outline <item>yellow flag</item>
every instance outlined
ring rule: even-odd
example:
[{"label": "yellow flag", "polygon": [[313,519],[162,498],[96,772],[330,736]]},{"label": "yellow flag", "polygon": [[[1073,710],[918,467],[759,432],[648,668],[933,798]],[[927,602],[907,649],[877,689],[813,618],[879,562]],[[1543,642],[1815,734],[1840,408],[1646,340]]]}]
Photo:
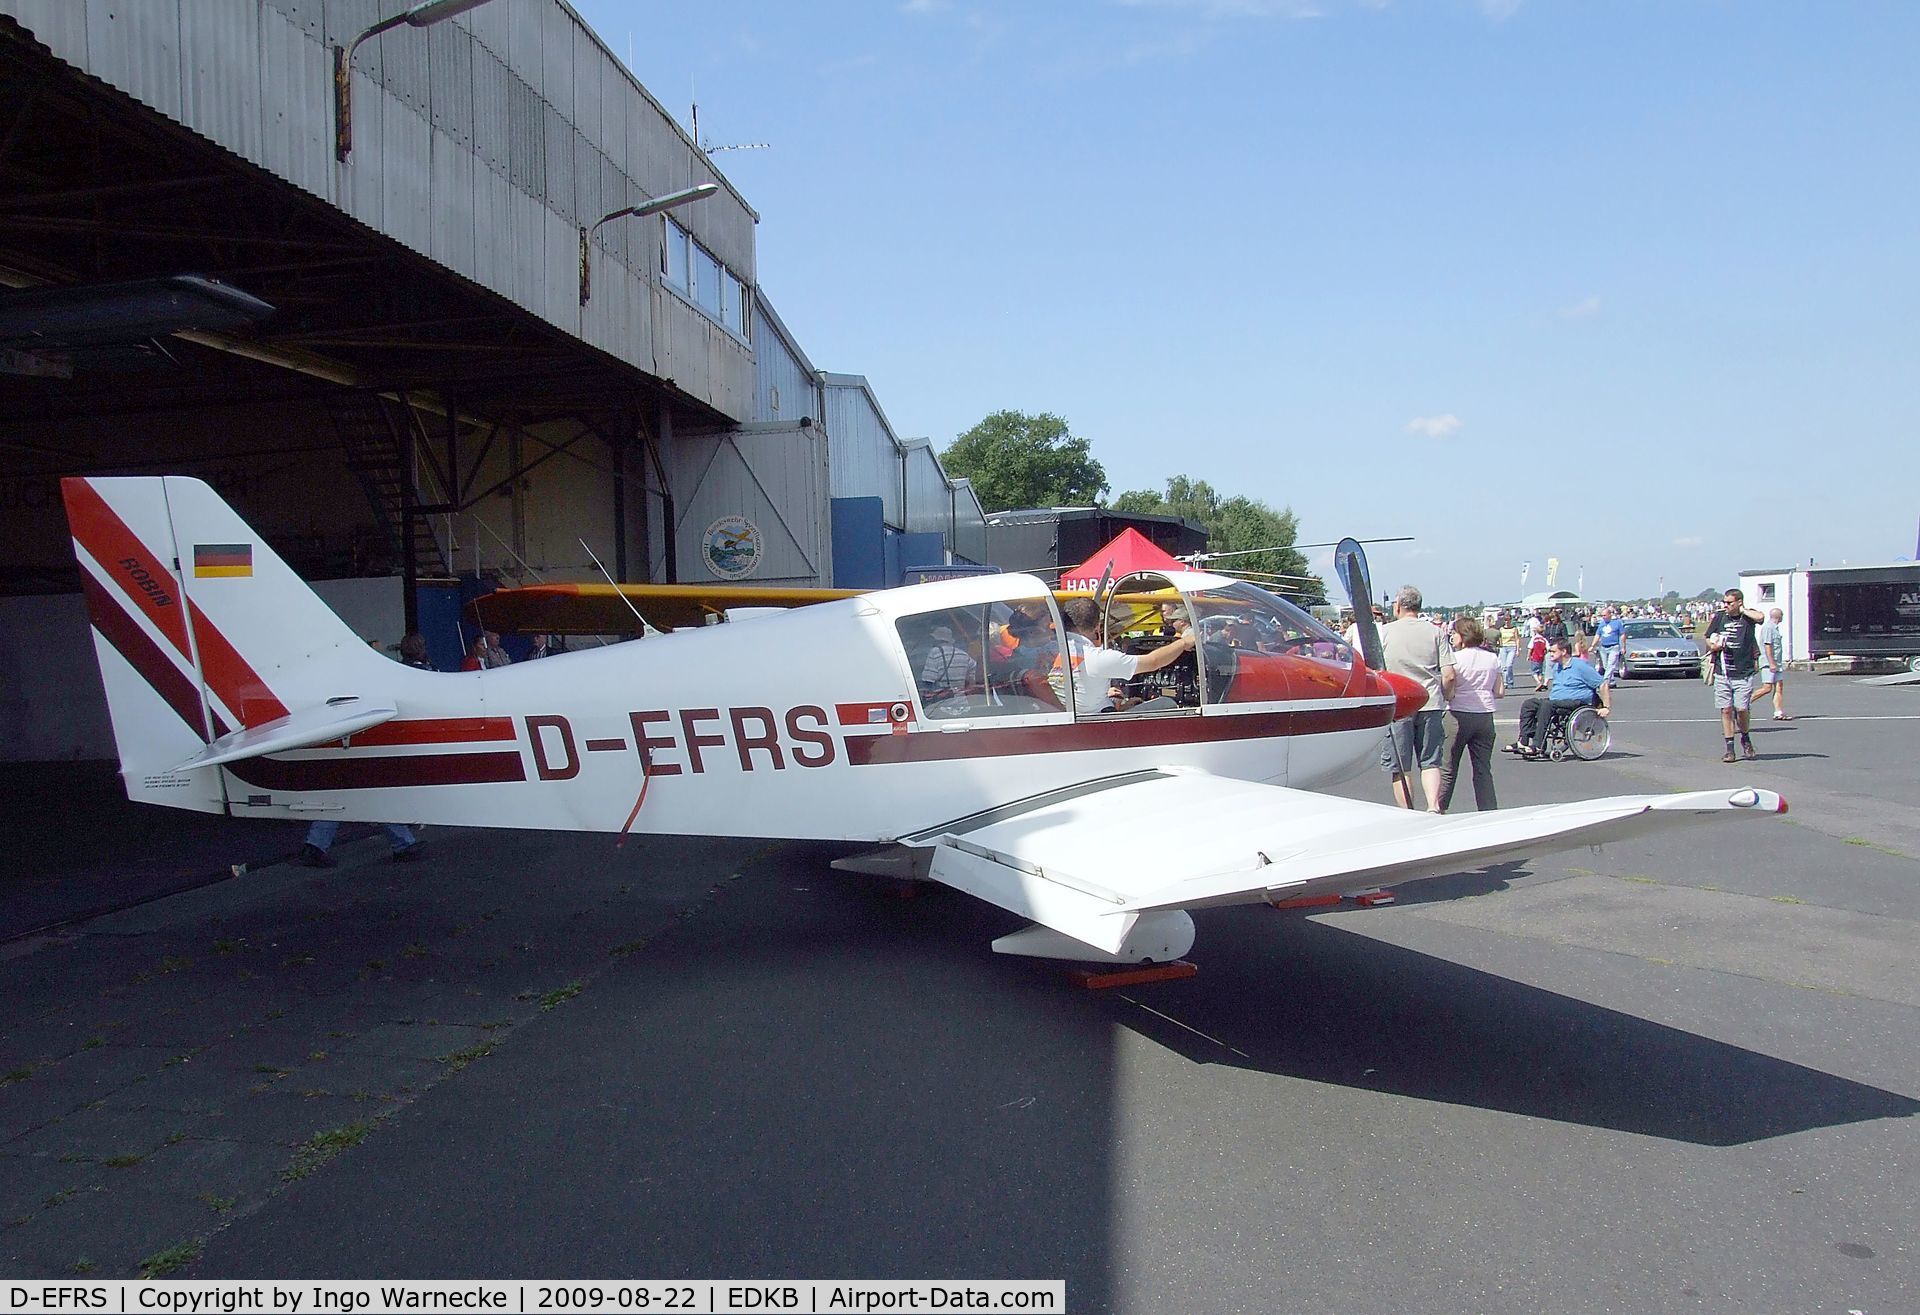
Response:
[{"label": "yellow flag", "polygon": [[1547,561],[1546,585],[1550,588],[1555,584],[1559,564],[1558,559],[1550,557]]}]

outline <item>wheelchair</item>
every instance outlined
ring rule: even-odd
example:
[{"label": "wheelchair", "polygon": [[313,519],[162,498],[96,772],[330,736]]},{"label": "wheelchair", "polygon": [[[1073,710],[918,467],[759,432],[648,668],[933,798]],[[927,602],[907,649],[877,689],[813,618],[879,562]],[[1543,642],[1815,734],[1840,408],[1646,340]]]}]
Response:
[{"label": "wheelchair", "polygon": [[1544,757],[1558,762],[1569,756],[1585,761],[1596,760],[1608,751],[1612,739],[1608,718],[1601,716],[1597,708],[1591,705],[1570,709],[1557,709],[1551,714],[1543,749]]}]

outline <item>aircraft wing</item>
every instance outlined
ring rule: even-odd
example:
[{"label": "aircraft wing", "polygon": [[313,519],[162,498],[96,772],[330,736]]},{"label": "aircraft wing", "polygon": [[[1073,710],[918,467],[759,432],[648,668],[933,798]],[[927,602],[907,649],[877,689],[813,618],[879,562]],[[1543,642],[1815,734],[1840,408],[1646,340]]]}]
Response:
[{"label": "aircraft wing", "polygon": [[865,590],[729,585],[683,585],[562,583],[503,589],[476,599],[472,605],[475,617],[485,629],[511,633],[598,635],[639,633],[635,610],[655,629],[666,631],[705,624],[706,617],[739,607],[796,607],[857,596]]},{"label": "aircraft wing", "polygon": [[1139,919],[1178,910],[1356,892],[1480,868],[1490,862],[1611,841],[1720,817],[1785,813],[1787,804],[1774,792],[1749,788],[1616,797],[1442,817],[1310,792],[1223,778],[1183,768],[1142,772],[1096,781],[904,837],[901,843],[931,851],[930,875],[1109,954],[1126,957]]}]

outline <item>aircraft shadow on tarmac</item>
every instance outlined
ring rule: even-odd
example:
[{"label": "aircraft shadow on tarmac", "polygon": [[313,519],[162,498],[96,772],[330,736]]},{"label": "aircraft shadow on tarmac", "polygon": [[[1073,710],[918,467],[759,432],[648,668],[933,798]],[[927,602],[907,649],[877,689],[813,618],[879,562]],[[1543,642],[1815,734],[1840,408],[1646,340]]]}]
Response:
[{"label": "aircraft shadow on tarmac", "polygon": [[[1490,865],[1481,869],[1428,879],[1394,890],[1394,903],[1401,907],[1433,903],[1443,903],[1457,899],[1506,891],[1514,879],[1529,875],[1526,866],[1518,860]],[[1257,915],[1257,910],[1248,909],[1244,913]]]},{"label": "aircraft shadow on tarmac", "polygon": [[[1193,1060],[1710,1146],[1732,1146],[1829,1126],[1920,1113],[1919,1100],[1367,937],[1306,916],[1250,906],[1197,912],[1199,977],[1169,984],[1130,988],[1128,993],[1179,1020],[1178,1027],[1126,1004],[1116,1020]],[[938,951],[956,967],[971,959],[975,936],[991,936],[1002,914],[935,886],[877,922],[949,924],[954,938]],[[1399,894],[1401,906],[1500,891],[1528,869],[1517,861],[1420,883]],[[1057,969],[1037,962],[1030,972],[998,959],[1022,988],[1046,993]],[[815,897],[841,904],[850,892],[827,892],[827,879],[814,883]],[[869,926],[885,943],[908,928]]]},{"label": "aircraft shadow on tarmac", "polygon": [[[1819,1128],[1920,1113],[1918,1100],[1303,918],[1278,916],[1261,926],[1259,910],[1213,910],[1196,917],[1205,966],[1198,979],[1140,991],[1140,998],[1246,1057],[1146,1015],[1129,1023],[1193,1060],[1710,1146],[1732,1146]],[[1425,883],[1467,893],[1504,884],[1498,869]]]}]

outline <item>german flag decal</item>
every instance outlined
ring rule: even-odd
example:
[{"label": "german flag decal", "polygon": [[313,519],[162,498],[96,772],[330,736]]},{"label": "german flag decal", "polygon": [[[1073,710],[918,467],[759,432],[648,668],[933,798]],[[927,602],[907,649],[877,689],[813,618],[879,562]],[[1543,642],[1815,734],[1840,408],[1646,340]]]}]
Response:
[{"label": "german flag decal", "polygon": [[193,552],[194,567],[193,574],[195,578],[223,577],[250,577],[253,573],[251,544],[195,544]]}]

